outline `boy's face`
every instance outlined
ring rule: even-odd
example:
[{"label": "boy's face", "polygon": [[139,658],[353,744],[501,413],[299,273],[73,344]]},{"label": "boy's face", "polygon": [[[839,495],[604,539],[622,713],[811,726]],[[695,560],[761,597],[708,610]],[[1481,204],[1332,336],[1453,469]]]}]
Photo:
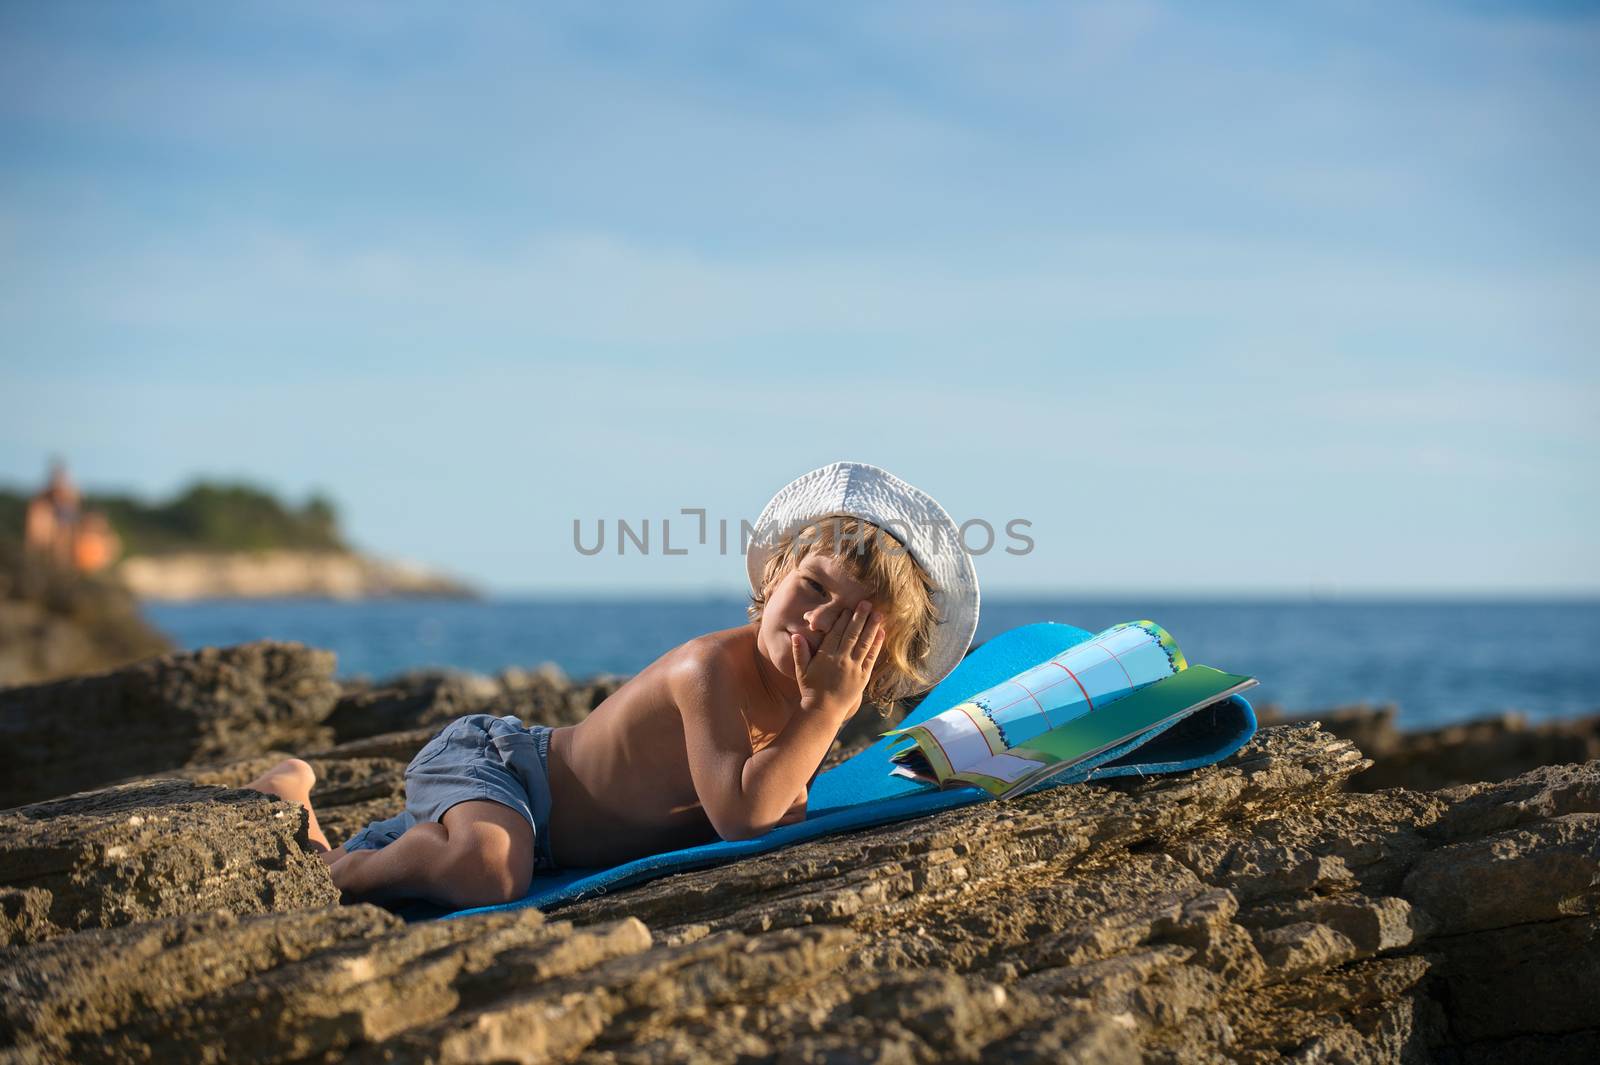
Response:
[{"label": "boy's face", "polygon": [[[789,635],[797,633],[805,637],[813,654],[840,615],[848,616],[862,600],[870,598],[871,589],[857,580],[839,559],[822,552],[814,552],[777,581],[770,591],[760,623],[757,641],[763,655],[786,676],[794,677],[794,662]],[[880,609],[885,604],[873,603]]]}]

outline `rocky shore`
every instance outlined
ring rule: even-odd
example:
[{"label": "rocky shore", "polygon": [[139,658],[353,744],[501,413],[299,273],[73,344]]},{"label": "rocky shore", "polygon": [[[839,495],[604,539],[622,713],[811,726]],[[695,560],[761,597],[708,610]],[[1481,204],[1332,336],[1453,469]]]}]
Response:
[{"label": "rocky shore", "polygon": [[305,597],[347,599],[410,597],[472,598],[477,594],[469,585],[414,563],[370,558],[353,552],[280,549],[250,552],[185,552],[134,556],[123,560],[116,568],[117,575],[135,595],[142,599],[183,601],[200,599]]},{"label": "rocky shore", "polygon": [[125,587],[115,580],[66,572],[25,557],[17,545],[0,539],[0,686],[34,683],[119,666],[170,650],[170,642],[141,618],[137,603]]},{"label": "rocky shore", "polygon": [[[0,691],[0,734],[29,771],[6,781],[0,821],[0,1000],[0,1061],[731,1061],[1592,1061],[1600,1051],[1600,775],[1594,719],[1553,730],[1506,725],[1421,738],[1395,732],[1379,711],[1350,711],[1342,721],[1274,723],[1225,764],[1178,776],[1075,786],[814,842],[720,868],[681,875],[558,909],[409,924],[376,906],[340,906],[322,864],[309,853],[300,808],[236,788],[285,751],[303,754],[319,772],[318,808],[333,839],[398,805],[404,764],[444,719],[483,708],[556,725],[581,719],[621,678],[572,682],[552,669],[479,677],[425,673],[368,686],[339,685],[328,654],[291,644],[255,644],[166,657],[103,676]],[[100,752],[72,745],[71,715],[93,714]],[[1577,752],[1557,765],[1532,760]]]},{"label": "rocky shore", "polygon": [[1270,707],[1258,715],[1262,724],[1315,721],[1332,734],[1352,741],[1374,764],[1351,778],[1347,786],[1354,790],[1374,791],[1396,787],[1429,790],[1460,783],[1501,780],[1538,766],[1600,760],[1600,713],[1576,719],[1534,723],[1517,713],[1409,733],[1396,727],[1397,709],[1394,705],[1345,707],[1307,716],[1286,715]]}]

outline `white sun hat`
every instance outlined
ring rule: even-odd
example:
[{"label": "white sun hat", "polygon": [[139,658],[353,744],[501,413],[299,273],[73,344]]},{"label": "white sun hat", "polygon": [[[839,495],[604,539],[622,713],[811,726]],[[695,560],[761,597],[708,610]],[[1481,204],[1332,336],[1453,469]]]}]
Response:
[{"label": "white sun hat", "polygon": [[962,660],[976,631],[979,611],[979,588],[973,563],[962,542],[959,528],[937,500],[879,467],[857,462],[835,462],[799,477],[779,491],[760,513],[747,554],[747,569],[752,590],[759,591],[765,566],[783,536],[819,519],[835,515],[850,515],[868,520],[898,540],[935,583],[934,604],[943,621],[936,626],[925,666],[929,678],[924,690],[941,680]]}]

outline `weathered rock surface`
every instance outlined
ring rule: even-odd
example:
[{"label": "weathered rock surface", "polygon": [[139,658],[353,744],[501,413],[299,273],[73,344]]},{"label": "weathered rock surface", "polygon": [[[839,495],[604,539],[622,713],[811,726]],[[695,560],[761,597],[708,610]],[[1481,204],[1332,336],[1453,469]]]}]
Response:
[{"label": "weathered rock surface", "polygon": [[[1600,768],[1581,724],[1540,730],[1500,722],[1408,735],[1372,712],[1267,730],[1225,765],[1181,776],[1070,787],[827,840],[573,904],[547,919],[533,911],[410,925],[375,907],[341,907],[296,806],[234,789],[292,750],[316,768],[318,816],[334,841],[400,807],[405,763],[447,719],[468,712],[510,713],[549,725],[580,721],[622,678],[571,684],[554,669],[500,675],[412,674],[372,687],[334,685],[331,657],[280,644],[169,658],[85,682],[0,692],[0,724],[52,721],[45,708],[137,723],[89,769],[110,780],[145,770],[175,774],[0,813],[0,943],[0,1063],[58,1060],[779,1061],[1591,1061],[1600,1050]],[[1454,781],[1526,759],[1583,755],[1499,782],[1367,792],[1379,767],[1333,730],[1356,736],[1416,779]],[[23,785],[63,790],[70,751],[33,741],[41,779]],[[865,711],[835,761],[885,725]]]},{"label": "weathered rock surface", "polygon": [[173,780],[123,785],[0,813],[0,943],[31,942],[86,928],[110,927],[220,907],[237,914],[262,913],[336,904],[339,898],[322,862],[309,851],[304,810],[256,792],[229,790]]},{"label": "weathered rock surface", "polygon": [[[433,728],[400,734],[392,734],[388,742],[395,745],[374,758],[351,752],[365,749],[352,744],[303,755],[316,772],[318,781],[313,797],[322,829],[336,845],[372,821],[389,818],[404,808],[404,769],[413,755],[434,733]],[[210,768],[202,767],[175,771],[169,776],[203,785],[239,789],[282,759],[282,751]]]},{"label": "weathered rock surface", "polygon": [[326,745],[333,736],[323,724],[341,692],[333,677],[334,654],[297,644],[266,641],[162,656],[113,672],[38,685],[0,689],[0,748],[6,752],[6,772],[0,775],[0,808],[66,794],[126,778],[196,763],[212,763],[275,749]]},{"label": "weathered rock surface", "polygon": [[338,701],[327,721],[340,743],[399,731],[430,727],[434,732],[456,717],[474,713],[513,714],[527,724],[562,726],[578,723],[622,685],[628,678],[604,674],[584,681],[570,681],[558,669],[549,666],[535,671],[509,670],[494,678],[458,671],[421,671],[394,677],[376,686],[353,685]]},{"label": "weathered rock surface", "polygon": [[[1343,785],[1369,763],[1353,745],[1311,725],[1268,728],[1227,764],[1175,777],[1074,786],[826,840],[576,903],[545,920],[530,911],[407,926],[369,906],[277,913],[256,899],[196,900],[190,912],[62,933],[0,952],[0,1060],[728,1061],[1457,1061],[1590,1060],[1600,1040],[1600,762],[1542,768],[1508,781],[1432,791],[1348,792]],[[396,785],[383,744],[363,740],[315,758],[334,814]],[[299,824],[289,803],[216,801],[288,812],[280,825]],[[253,875],[243,867],[214,875],[223,882]],[[242,765],[192,774],[248,772]]]},{"label": "weathered rock surface", "polygon": [[1522,715],[1512,712],[1493,718],[1411,732],[1398,729],[1394,705],[1345,707],[1306,717],[1289,717],[1269,707],[1260,714],[1263,725],[1318,719],[1326,730],[1355,743],[1375,764],[1350,779],[1351,790],[1372,791],[1396,787],[1430,790],[1462,783],[1502,780],[1539,766],[1585,762],[1600,758],[1600,715],[1532,724]]}]

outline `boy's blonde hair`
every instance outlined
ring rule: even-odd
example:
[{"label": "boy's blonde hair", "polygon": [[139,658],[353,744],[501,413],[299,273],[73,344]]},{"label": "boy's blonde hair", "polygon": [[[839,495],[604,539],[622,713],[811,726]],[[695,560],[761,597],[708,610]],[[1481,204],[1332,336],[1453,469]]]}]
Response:
[{"label": "boy's blonde hair", "polygon": [[903,544],[876,524],[852,515],[829,515],[785,533],[764,566],[759,590],[753,593],[747,612],[750,619],[759,623],[774,585],[813,553],[824,552],[838,559],[860,583],[868,587],[874,607],[883,614],[887,632],[879,657],[864,692],[864,700],[877,705],[887,714],[897,700],[926,689],[927,673],[924,667],[932,645],[935,626],[942,621],[934,601],[936,585]]}]

